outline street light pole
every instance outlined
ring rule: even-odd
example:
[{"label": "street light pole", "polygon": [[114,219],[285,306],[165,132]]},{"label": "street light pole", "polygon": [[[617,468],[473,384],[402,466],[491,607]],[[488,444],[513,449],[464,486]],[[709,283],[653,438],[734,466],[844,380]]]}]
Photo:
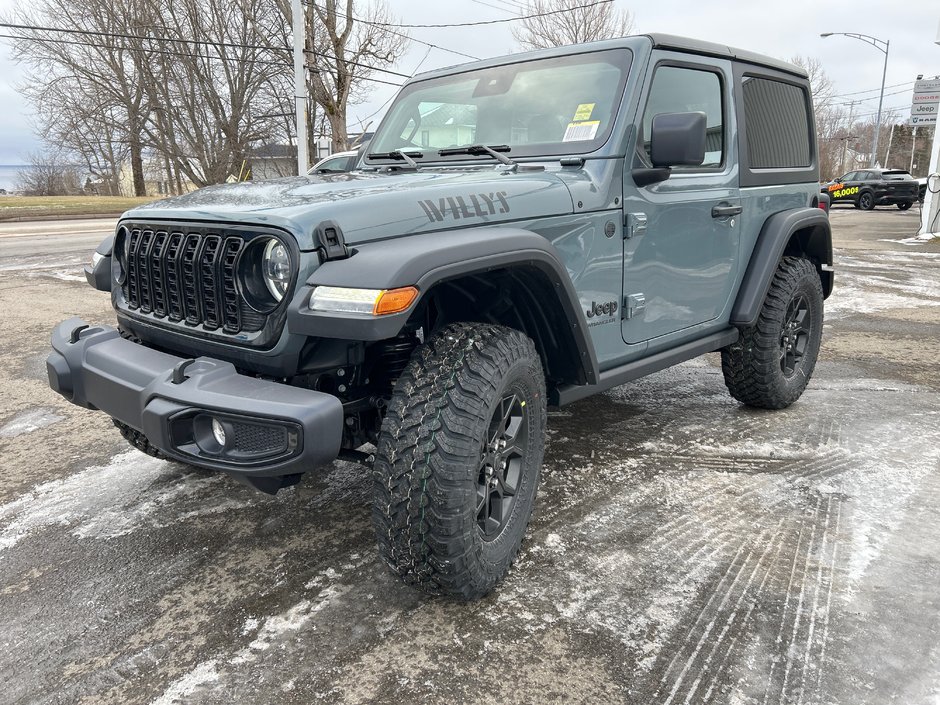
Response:
[{"label": "street light pole", "polygon": [[882,82],[879,97],[879,103],[877,115],[877,121],[874,132],[870,162],[871,167],[876,166],[880,134],[883,102],[886,75],[890,42],[889,40],[882,40],[869,35],[855,33],[833,32],[827,32],[820,35],[823,38],[835,35],[845,36],[856,39],[870,44],[885,54]]}]

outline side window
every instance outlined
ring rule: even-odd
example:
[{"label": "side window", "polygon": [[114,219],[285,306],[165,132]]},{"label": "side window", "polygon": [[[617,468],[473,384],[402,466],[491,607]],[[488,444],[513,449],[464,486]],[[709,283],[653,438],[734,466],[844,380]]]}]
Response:
[{"label": "side window", "polygon": [[858,180],[858,172],[850,172],[845,175],[842,179],[842,181],[853,181]]},{"label": "side window", "polygon": [[718,167],[723,163],[724,149],[724,137],[722,83],[718,75],[712,71],[673,66],[660,66],[655,71],[642,122],[638,150],[647,164],[651,163],[649,138],[653,118],[658,114],[682,112],[703,112],[706,116],[706,153],[702,167]]},{"label": "side window", "polygon": [[807,97],[803,88],[786,82],[764,78],[745,76],[742,85],[748,158],[752,169],[810,167],[812,162],[809,112],[807,108]]}]

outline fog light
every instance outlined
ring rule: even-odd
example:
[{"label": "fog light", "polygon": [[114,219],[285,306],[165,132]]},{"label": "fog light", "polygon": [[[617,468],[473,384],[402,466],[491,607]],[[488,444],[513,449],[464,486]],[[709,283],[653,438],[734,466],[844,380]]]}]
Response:
[{"label": "fog light", "polygon": [[211,428],[214,439],[220,446],[224,448],[226,444],[226,433],[222,423],[217,419],[213,417],[211,424]]}]

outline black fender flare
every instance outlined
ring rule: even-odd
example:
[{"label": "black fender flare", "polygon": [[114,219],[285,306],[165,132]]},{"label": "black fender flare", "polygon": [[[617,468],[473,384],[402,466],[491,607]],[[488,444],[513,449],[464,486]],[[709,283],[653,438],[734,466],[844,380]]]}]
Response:
[{"label": "black fender flare", "polygon": [[[350,257],[326,261],[307,279],[303,295],[296,296],[288,312],[288,326],[291,334],[359,341],[375,341],[391,339],[398,335],[425,294],[440,282],[466,275],[516,267],[529,267],[543,274],[552,286],[556,300],[545,304],[558,306],[564,314],[581,366],[578,378],[593,384],[598,378],[598,362],[577,293],[558,252],[546,238],[527,230],[511,227],[480,227],[422,234],[358,244],[350,247]],[[419,299],[405,312],[380,317],[313,311],[309,310],[309,299],[315,286],[337,286],[382,289],[415,286],[419,289]]]},{"label": "black fender flare", "polygon": [[819,208],[798,208],[779,212],[767,218],[760,232],[731,313],[730,323],[739,326],[750,326],[756,323],[763,303],[770,288],[773,276],[782,257],[790,252],[807,255],[814,261],[820,274],[825,298],[830,294],[833,286],[831,228],[827,213]]}]

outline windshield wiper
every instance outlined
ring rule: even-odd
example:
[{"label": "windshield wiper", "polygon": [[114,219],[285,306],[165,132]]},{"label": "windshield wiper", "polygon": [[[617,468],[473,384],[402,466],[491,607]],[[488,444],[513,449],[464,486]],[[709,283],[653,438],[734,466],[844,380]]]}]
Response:
[{"label": "windshield wiper", "polygon": [[371,159],[387,159],[405,161],[411,167],[416,169],[420,166],[415,162],[413,158],[423,158],[423,153],[417,152],[406,153],[402,148],[391,152],[375,153],[371,153],[366,156]]},{"label": "windshield wiper", "polygon": [[517,163],[502,153],[511,151],[511,147],[507,145],[494,145],[492,147],[480,144],[465,147],[442,149],[437,152],[439,156],[459,155],[464,154],[474,156],[480,156],[489,155],[506,165],[516,167]]}]

